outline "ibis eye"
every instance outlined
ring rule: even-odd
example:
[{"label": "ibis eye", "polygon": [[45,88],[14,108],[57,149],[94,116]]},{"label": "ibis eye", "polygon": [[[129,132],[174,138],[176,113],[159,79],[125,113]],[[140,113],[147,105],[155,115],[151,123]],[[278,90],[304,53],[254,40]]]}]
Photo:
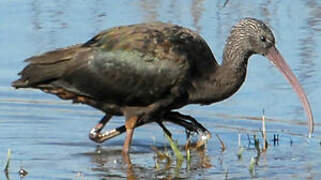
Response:
[{"label": "ibis eye", "polygon": [[260,37],[260,38],[262,42],[265,42],[266,40],[267,39],[263,36]]}]

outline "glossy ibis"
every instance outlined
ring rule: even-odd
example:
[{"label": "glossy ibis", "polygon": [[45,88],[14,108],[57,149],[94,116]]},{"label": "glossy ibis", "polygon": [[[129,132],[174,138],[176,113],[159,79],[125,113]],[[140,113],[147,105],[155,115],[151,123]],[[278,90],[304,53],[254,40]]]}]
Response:
[{"label": "glossy ibis", "polygon": [[[191,116],[182,115],[174,110],[189,104],[197,104],[208,105],[226,99],[236,92],[245,80],[248,60],[252,54],[260,54],[266,57],[283,73],[299,96],[308,117],[309,135],[313,132],[313,118],[309,103],[302,88],[275,46],[275,39],[271,30],[261,21],[251,18],[245,18],[235,25],[232,29],[225,46],[222,64],[218,64],[205,40],[197,33],[189,29],[172,24],[156,22],[131,25],[112,28],[100,33],[85,43],[59,49],[26,59],[28,64],[19,74],[21,78],[11,83],[14,88],[36,88],[48,93],[54,94],[63,99],[70,99],[77,103],[83,103],[94,107],[106,113],[102,120],[90,131],[90,138],[95,141],[100,142],[126,131],[126,138],[124,143],[123,152],[128,153],[135,127],[150,122],[158,122],[163,129],[169,133],[161,121],[171,121],[193,131],[209,132]],[[113,115],[124,115],[126,120],[125,125],[112,131],[103,134],[99,132]]]}]

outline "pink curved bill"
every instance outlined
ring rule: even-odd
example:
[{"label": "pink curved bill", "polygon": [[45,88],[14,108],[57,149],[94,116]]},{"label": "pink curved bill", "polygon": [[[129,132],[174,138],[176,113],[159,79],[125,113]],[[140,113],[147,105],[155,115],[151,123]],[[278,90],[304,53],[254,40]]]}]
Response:
[{"label": "pink curved bill", "polygon": [[282,56],[277,49],[274,46],[270,48],[268,52],[265,56],[280,70],[292,86],[302,103],[308,118],[308,137],[310,138],[313,132],[314,128],[314,122],[312,113],[310,105],[306,95],[303,89],[293,73]]}]

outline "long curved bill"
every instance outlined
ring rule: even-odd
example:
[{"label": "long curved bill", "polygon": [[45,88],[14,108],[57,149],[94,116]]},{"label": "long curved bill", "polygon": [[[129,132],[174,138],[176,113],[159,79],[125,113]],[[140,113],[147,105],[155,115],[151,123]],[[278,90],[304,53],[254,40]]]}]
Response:
[{"label": "long curved bill", "polygon": [[302,103],[308,118],[308,127],[309,129],[308,134],[309,132],[308,137],[310,138],[313,132],[314,128],[314,124],[313,117],[310,105],[306,95],[303,89],[293,73],[282,56],[277,49],[274,46],[270,48],[268,52],[265,56],[280,70],[292,86],[295,91],[299,97]]}]

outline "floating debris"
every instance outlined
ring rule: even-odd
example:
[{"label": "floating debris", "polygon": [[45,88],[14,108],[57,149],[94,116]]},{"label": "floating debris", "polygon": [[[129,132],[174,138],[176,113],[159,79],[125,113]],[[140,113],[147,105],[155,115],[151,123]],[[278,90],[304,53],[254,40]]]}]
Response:
[{"label": "floating debris", "polygon": [[20,168],[20,170],[18,172],[21,178],[22,177],[26,177],[24,176],[28,175],[28,171],[24,170],[26,169]]}]

